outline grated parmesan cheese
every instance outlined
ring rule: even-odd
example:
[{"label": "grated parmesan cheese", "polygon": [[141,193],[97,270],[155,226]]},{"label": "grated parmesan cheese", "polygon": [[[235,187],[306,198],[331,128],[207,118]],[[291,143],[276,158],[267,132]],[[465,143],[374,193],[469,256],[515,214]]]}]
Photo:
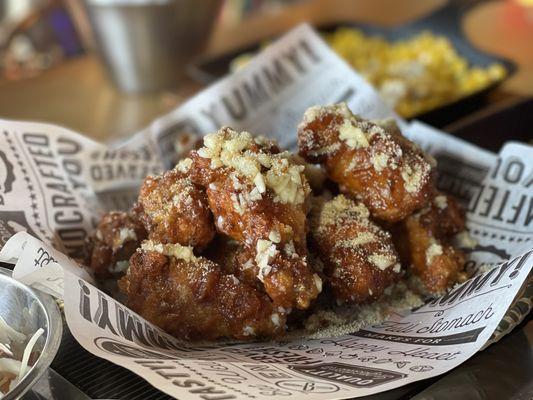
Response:
[{"label": "grated parmesan cheese", "polygon": [[423,177],[423,172],[419,165],[415,165],[413,166],[409,165],[405,165],[401,171],[401,175],[405,183],[405,188],[407,192],[411,193],[415,193],[420,187],[422,183]]},{"label": "grated parmesan cheese", "polygon": [[322,107],[317,105],[316,105],[309,107],[304,113],[303,118],[303,122],[307,124],[308,123],[310,123],[319,118],[321,113]]},{"label": "grated parmesan cheese", "polygon": [[336,247],[342,247],[351,248],[367,244],[376,241],[378,237],[370,232],[366,231],[364,232],[360,232],[356,237],[352,239],[348,239],[341,241],[336,244]]}]

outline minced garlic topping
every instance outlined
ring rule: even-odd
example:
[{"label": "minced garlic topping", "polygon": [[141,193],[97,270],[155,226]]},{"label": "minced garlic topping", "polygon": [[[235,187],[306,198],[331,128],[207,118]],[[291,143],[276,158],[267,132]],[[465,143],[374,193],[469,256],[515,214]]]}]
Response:
[{"label": "minced garlic topping", "polygon": [[284,251],[286,255],[292,258],[297,258],[298,256],[298,255],[295,248],[294,243],[291,239],[290,241],[286,243],[284,247]]},{"label": "minced garlic topping", "polygon": [[319,275],[315,273],[314,275],[313,273],[313,277],[315,285],[319,293],[322,292],[323,284],[322,280],[319,276]]},{"label": "minced garlic topping", "polygon": [[108,271],[112,273],[121,273],[125,271],[129,268],[129,261],[125,260],[127,261],[122,260],[124,261],[119,261],[114,265],[112,265],[108,267]]},{"label": "minced garlic topping", "polygon": [[[229,128],[223,128],[217,132],[207,135],[204,139],[204,147],[198,150],[198,156],[211,159],[211,168],[227,167],[232,169],[237,176],[254,185],[254,189],[243,197],[244,200],[260,200],[268,188],[273,191],[275,195],[274,200],[282,203],[299,204],[303,203],[310,189],[304,175],[304,166],[291,162],[291,155],[287,152],[276,154],[264,152],[260,147],[258,151],[251,151],[252,147],[264,142],[253,138],[249,132],[237,132]],[[239,207],[243,207],[243,202],[239,200]]]},{"label": "minced garlic topping", "polygon": [[280,327],[281,325],[279,315],[280,314],[274,313],[272,314],[271,315],[271,320],[273,324],[277,327]]},{"label": "minced garlic topping", "polygon": [[393,257],[381,254],[373,254],[368,257],[368,258],[370,262],[381,270],[384,270],[393,265],[396,261],[395,257]]},{"label": "minced garlic topping", "polygon": [[246,336],[254,335],[255,333],[253,327],[246,325],[243,329],[243,335]]},{"label": "minced garlic topping", "polygon": [[272,230],[269,234],[268,239],[274,243],[280,243],[281,239],[281,235],[280,235],[279,231],[275,230]]},{"label": "minced garlic topping", "polygon": [[439,195],[435,197],[433,202],[437,208],[441,209],[442,210],[446,209],[447,205],[447,200],[446,196],[442,195]]},{"label": "minced garlic topping", "polygon": [[122,227],[119,231],[119,235],[117,239],[114,244],[113,248],[117,249],[123,245],[126,241],[133,241],[137,240],[137,236],[135,230],[132,228],[126,227]]},{"label": "minced garlic topping", "polygon": [[270,262],[278,253],[275,244],[268,240],[259,239],[257,243],[256,248],[256,255],[255,260],[259,270],[257,277],[262,282],[264,281],[264,277],[270,273],[271,269]]},{"label": "minced garlic topping", "polygon": [[182,160],[176,165],[175,169],[179,171],[179,172],[186,173],[189,171],[192,165],[192,159],[188,158],[186,158]]},{"label": "minced garlic topping", "polygon": [[194,261],[197,259],[194,255],[192,247],[188,246],[183,246],[179,244],[165,244],[157,243],[151,240],[145,240],[141,245],[141,249],[145,251],[150,251],[157,252],[166,256],[173,257],[186,261]]},{"label": "minced garlic topping", "polygon": [[479,243],[473,238],[470,235],[467,231],[462,231],[456,235],[454,239],[454,243],[459,247],[470,249],[474,249],[477,245]]},{"label": "minced garlic topping", "polygon": [[434,257],[438,256],[443,254],[443,250],[441,245],[437,244],[438,243],[434,242],[426,249],[426,262],[429,264],[433,261]]},{"label": "minced garlic topping", "polygon": [[349,120],[345,120],[339,129],[339,135],[340,139],[344,140],[349,147],[353,149],[356,149],[369,146],[368,140],[363,131],[358,127],[353,125],[353,123]]},{"label": "minced garlic topping", "polygon": [[119,238],[122,243],[123,243],[127,240],[137,240],[137,236],[135,230],[131,228],[121,228],[119,232]]}]

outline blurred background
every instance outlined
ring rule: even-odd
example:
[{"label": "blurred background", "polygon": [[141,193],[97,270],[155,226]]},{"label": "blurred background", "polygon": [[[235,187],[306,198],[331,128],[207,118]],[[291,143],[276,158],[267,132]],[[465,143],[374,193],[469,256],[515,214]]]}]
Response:
[{"label": "blurred background", "polygon": [[[309,22],[340,57],[371,82],[398,113],[408,119],[419,119],[495,152],[509,139],[533,143],[533,0],[130,0],[0,0],[0,118],[47,122],[64,126],[100,141],[113,141],[137,132],[157,117],[168,112],[217,79],[246,66],[251,57],[275,39],[302,22]],[[380,398],[448,399],[451,387],[465,398],[508,398],[525,399],[530,392],[533,361],[533,323],[529,322],[449,374],[383,394]],[[90,394],[113,389],[116,381],[122,382],[117,389],[148,398],[167,398],[151,388],[147,382],[82,350],[67,333],[53,367],[39,384],[40,398],[85,399],[73,385]],[[494,371],[505,371],[503,379],[494,379]],[[50,388],[55,388],[58,397],[50,397]],[[134,398],[126,393],[120,398]]]},{"label": "blurred background", "polygon": [[[107,140],[134,133],[156,117],[170,110],[213,80],[245,64],[252,55],[275,38],[305,20],[318,28],[335,50],[383,92],[400,114],[406,117],[419,117],[437,126],[447,126],[474,112],[523,100],[533,95],[533,0],[482,1],[476,0],[282,0],[0,0],[0,118],[44,121],[63,125],[99,140]],[[436,11],[451,5],[454,11],[443,19],[430,19],[423,32],[430,35],[414,35],[412,40],[400,34],[403,45],[394,44],[395,36],[376,39],[357,24],[391,30],[422,21]],[[483,91],[475,104],[462,103],[462,112],[442,110],[449,102]],[[461,51],[462,41],[495,59],[464,56]],[[441,112],[427,117],[426,113],[436,110]]]}]

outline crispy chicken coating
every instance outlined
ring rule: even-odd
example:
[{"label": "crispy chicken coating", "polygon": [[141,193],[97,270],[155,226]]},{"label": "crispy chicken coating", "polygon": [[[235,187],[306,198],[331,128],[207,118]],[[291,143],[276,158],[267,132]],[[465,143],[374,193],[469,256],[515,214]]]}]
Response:
[{"label": "crispy chicken coating", "polygon": [[141,187],[138,201],[134,209],[143,223],[151,239],[161,243],[178,243],[182,245],[189,245],[202,250],[213,239],[215,232],[211,213],[208,207],[206,194],[204,189],[194,184],[186,173],[191,164],[186,161],[177,165],[174,169],[157,176],[150,176],[145,179]]},{"label": "crispy chicken coating", "polygon": [[225,274],[234,274],[238,277],[235,270],[235,261],[238,254],[242,247],[240,243],[224,235],[215,235],[214,240],[209,245],[202,254],[202,256],[213,262],[221,267]]},{"label": "crispy chicken coating", "polygon": [[433,194],[433,161],[426,158],[423,152],[413,143],[403,137],[398,129],[388,125],[368,121],[352,114],[344,102],[336,105],[321,107],[315,106],[307,110],[298,128],[299,154],[309,162],[322,164],[329,178],[338,184],[341,191],[361,200],[370,211],[372,216],[381,220],[393,222],[402,220],[414,211],[425,206]]},{"label": "crispy chicken coating", "polygon": [[460,281],[465,277],[464,272],[465,258],[463,252],[451,245],[452,236],[464,230],[465,226],[464,215],[455,200],[451,197],[443,195],[437,195],[429,206],[408,217],[395,228],[394,238],[403,263],[409,266],[410,273],[418,278],[427,292],[434,294],[441,294],[455,283]]},{"label": "crispy chicken coating", "polygon": [[144,227],[135,217],[124,212],[109,212],[103,216],[98,225],[95,234],[90,240],[85,263],[91,270],[94,274],[96,278],[103,279],[121,275],[129,265],[128,261],[130,257],[140,245],[141,241],[148,237]]},{"label": "crispy chicken coating", "polygon": [[261,286],[277,305],[287,309],[295,307],[305,310],[321,290],[321,280],[312,270],[306,261],[306,203],[310,190],[303,173],[304,167],[292,161],[288,153],[278,153],[276,147],[270,143],[254,138],[247,132],[238,133],[229,128],[225,128],[204,138],[204,148],[191,153],[192,164],[190,175],[193,182],[206,187],[209,206],[214,215],[217,230],[239,242],[246,248],[246,262],[237,263],[236,269],[250,269],[236,274],[249,277],[246,282],[254,281]]},{"label": "crispy chicken coating", "polygon": [[400,277],[400,262],[392,241],[391,235],[369,219],[369,210],[362,204],[340,195],[329,201],[317,198],[312,210],[310,220],[310,234],[311,242],[324,266],[323,272],[327,279],[338,302],[355,303],[367,303],[379,298],[387,287],[396,282]]},{"label": "crispy chicken coating", "polygon": [[127,297],[127,306],[171,334],[179,338],[198,340],[210,340],[221,338],[249,339],[259,337],[274,337],[284,333],[285,315],[277,310],[268,296],[241,282],[233,275],[225,275],[218,265],[202,257],[195,257],[191,248],[177,244],[165,245],[146,240],[140,249],[130,258],[131,265],[127,273],[119,282],[119,288]]}]

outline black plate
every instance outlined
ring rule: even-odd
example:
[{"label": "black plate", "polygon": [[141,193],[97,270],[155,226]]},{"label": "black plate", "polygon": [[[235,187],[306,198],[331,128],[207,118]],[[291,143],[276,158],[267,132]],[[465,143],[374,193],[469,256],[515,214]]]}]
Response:
[{"label": "black plate", "polygon": [[[485,67],[496,62],[500,62],[507,71],[506,78],[513,74],[516,69],[515,64],[506,59],[480,51],[469,43],[462,32],[460,24],[461,18],[476,1],[465,2],[451,1],[443,7],[421,19],[399,27],[389,28],[354,22],[338,22],[330,24],[317,26],[318,31],[322,33],[330,33],[341,27],[351,27],[356,28],[369,35],[379,35],[390,41],[394,41],[411,37],[423,31],[430,31],[435,34],[444,36],[449,39],[459,54],[463,57],[473,66]],[[502,82],[505,78],[478,91],[452,102],[414,117],[437,127],[442,127],[485,105],[484,99],[486,94]],[[260,43],[255,44],[237,49],[219,56],[200,58],[188,66],[188,73],[190,77],[207,85],[229,73],[231,62],[238,56],[244,53],[257,52],[260,47]],[[275,40],[271,37],[264,40]]]},{"label": "black plate", "polygon": [[516,141],[523,142],[533,145],[533,98],[525,98],[512,100],[502,104],[494,105],[456,122],[444,128],[445,131],[449,133],[479,146],[497,153],[506,142],[511,141]]}]

